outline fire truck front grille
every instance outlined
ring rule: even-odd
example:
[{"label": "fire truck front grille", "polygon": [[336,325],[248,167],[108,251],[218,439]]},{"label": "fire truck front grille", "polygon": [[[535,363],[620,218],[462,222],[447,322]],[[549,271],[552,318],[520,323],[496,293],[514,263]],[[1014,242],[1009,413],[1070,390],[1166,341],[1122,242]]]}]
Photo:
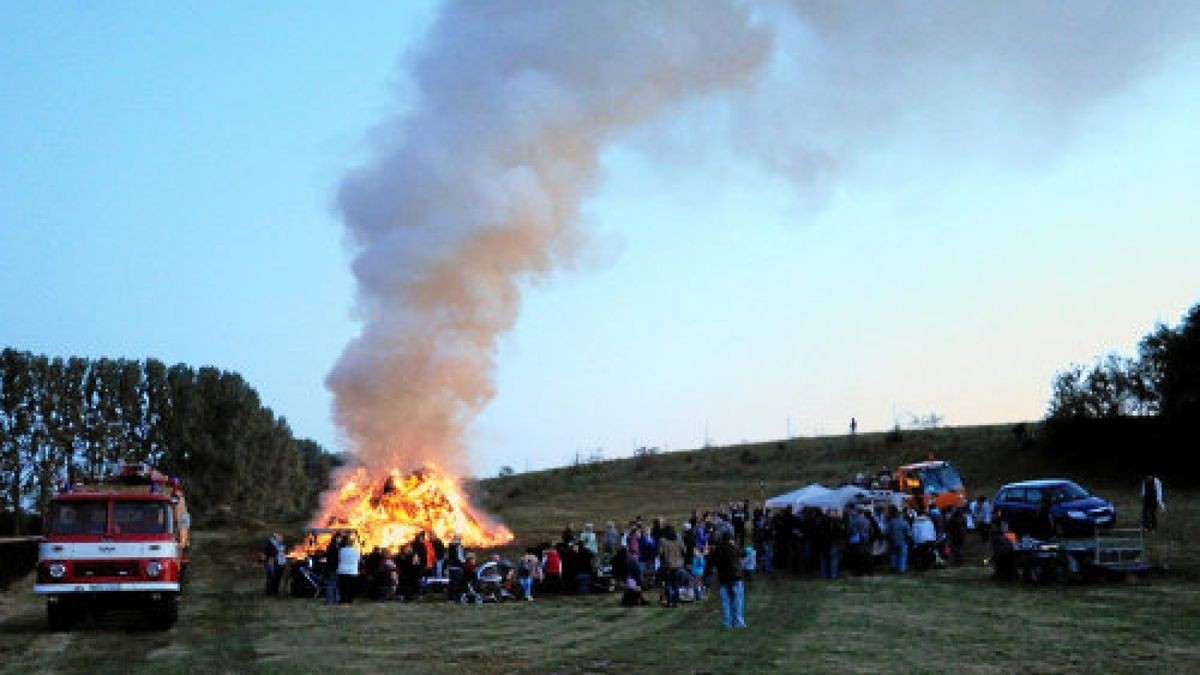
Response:
[{"label": "fire truck front grille", "polygon": [[86,578],[121,578],[136,577],[139,573],[139,561],[102,561],[80,562],[75,563],[74,568],[75,576]]}]

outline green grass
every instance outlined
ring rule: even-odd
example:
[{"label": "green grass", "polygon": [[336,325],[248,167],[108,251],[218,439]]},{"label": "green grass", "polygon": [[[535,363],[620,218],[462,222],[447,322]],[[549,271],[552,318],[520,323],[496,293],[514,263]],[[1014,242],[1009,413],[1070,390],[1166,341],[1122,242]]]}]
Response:
[{"label": "green grass", "polygon": [[[264,599],[254,558],[262,532],[239,529],[196,532],[193,576],[177,628],[162,633],[141,629],[135,616],[115,614],[93,619],[69,634],[46,633],[42,601],[29,590],[33,580],[16,581],[0,598],[0,672],[454,672],[458,673],[585,672],[1082,672],[1196,672],[1200,667],[1200,576],[1196,573],[1198,508],[1194,493],[1169,492],[1170,509],[1150,546],[1171,559],[1172,572],[1149,579],[1062,588],[993,583],[981,562],[984,550],[973,543],[968,566],[922,574],[849,578],[834,582],[789,577],[755,581],[747,598],[748,631],[720,629],[718,599],[674,609],[617,607],[618,596],[540,597],[535,602],[463,607],[438,601],[329,607],[313,601]],[[673,519],[733,498],[766,496],[809,480],[829,481],[882,465],[923,458],[928,449],[959,464],[972,492],[993,491],[1001,482],[1048,473],[1085,477],[1051,466],[1036,452],[1013,450],[1008,426],[907,433],[898,445],[879,437],[816,439],[665,455],[509,477],[482,483],[483,497],[526,543],[553,537],[566,524],[662,515]],[[1133,482],[1091,486],[1116,499],[1124,515],[1131,515],[1136,496]]]}]

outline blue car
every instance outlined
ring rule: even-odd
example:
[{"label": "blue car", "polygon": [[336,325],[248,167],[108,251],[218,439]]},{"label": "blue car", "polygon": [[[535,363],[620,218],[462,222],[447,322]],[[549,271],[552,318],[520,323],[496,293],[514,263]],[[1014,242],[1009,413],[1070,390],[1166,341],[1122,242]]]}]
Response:
[{"label": "blue car", "polygon": [[1008,521],[1011,530],[1020,535],[1035,533],[1037,516],[1044,500],[1049,499],[1053,534],[1061,536],[1092,534],[1096,528],[1110,528],[1116,523],[1116,508],[1110,501],[1094,496],[1077,484],[1069,480],[1056,478],[1031,480],[1007,484],[1000,488],[994,500],[994,519]]}]

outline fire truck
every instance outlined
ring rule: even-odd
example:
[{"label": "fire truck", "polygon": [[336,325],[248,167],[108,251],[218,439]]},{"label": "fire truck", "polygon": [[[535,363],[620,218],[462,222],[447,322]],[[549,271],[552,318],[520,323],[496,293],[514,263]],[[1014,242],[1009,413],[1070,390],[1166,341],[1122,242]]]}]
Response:
[{"label": "fire truck", "polygon": [[53,630],[65,630],[94,607],[111,605],[142,608],[153,626],[166,630],[177,621],[181,587],[187,571],[190,518],[180,482],[144,465],[124,465],[107,478],[66,484],[52,497],[46,519],[45,535],[40,543],[34,592],[46,596],[48,625]]}]

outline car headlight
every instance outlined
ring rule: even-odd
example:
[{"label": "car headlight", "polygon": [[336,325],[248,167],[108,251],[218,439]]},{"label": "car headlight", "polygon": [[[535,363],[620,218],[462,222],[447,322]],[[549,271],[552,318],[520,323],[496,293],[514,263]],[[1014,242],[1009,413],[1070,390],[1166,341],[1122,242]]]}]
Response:
[{"label": "car headlight", "polygon": [[157,561],[152,560],[146,564],[146,572],[149,577],[158,577],[162,572],[162,565]]},{"label": "car headlight", "polygon": [[66,570],[65,564],[59,562],[55,562],[48,565],[48,572],[52,578],[59,579],[65,576]]},{"label": "car headlight", "polygon": [[1072,519],[1082,519],[1086,518],[1086,514],[1084,512],[1076,510],[1070,510],[1067,512],[1067,516]]}]

